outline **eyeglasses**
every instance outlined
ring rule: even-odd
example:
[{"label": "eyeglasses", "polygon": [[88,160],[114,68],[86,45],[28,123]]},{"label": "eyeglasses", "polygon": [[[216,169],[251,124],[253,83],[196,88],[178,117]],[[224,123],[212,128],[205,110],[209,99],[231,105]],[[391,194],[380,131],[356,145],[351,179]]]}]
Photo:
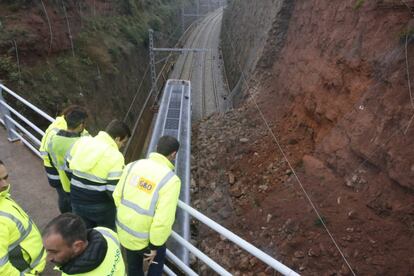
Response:
[{"label": "eyeglasses", "polygon": [[0,177],[0,181],[6,181],[8,178],[9,177],[7,173],[7,175],[3,177]]}]

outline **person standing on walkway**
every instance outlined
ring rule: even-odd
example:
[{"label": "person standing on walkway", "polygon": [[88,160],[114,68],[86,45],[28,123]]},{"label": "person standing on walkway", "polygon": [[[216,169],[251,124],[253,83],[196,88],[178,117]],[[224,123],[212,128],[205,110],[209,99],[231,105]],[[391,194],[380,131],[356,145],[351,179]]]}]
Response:
[{"label": "person standing on walkway", "polygon": [[148,159],[139,160],[127,165],[113,194],[114,201],[117,208],[116,226],[120,241],[126,252],[128,267],[128,276],[143,276],[143,260],[150,262],[147,276],[155,276],[162,275],[166,252],[166,242],[171,233],[180,191],[181,182],[179,178],[174,172],[174,166],[172,162],[175,158],[180,144],[174,137],[164,136],[159,139],[156,152],[151,153]]},{"label": "person standing on walkway", "polygon": [[7,180],[8,178],[8,173],[4,163],[0,160],[0,275],[15,276],[22,276],[37,275],[44,270],[46,261],[46,255],[43,247],[39,230],[26,213],[14,200],[12,200],[9,193],[10,189],[10,185]]},{"label": "person standing on walkway", "polygon": [[88,229],[98,226],[102,226],[115,229],[115,206],[112,197],[112,193],[121,176],[125,164],[124,158],[120,150],[130,137],[131,133],[127,125],[121,121],[113,120],[107,127],[105,131],[100,131],[96,137],[83,137],[74,143],[72,148],[67,155],[67,161],[72,174],[71,183],[71,193],[72,211],[83,218]]},{"label": "person standing on walkway", "polygon": [[72,146],[80,137],[85,128],[88,115],[87,111],[81,107],[76,107],[64,116],[67,124],[67,130],[63,129],[58,130],[56,134],[52,135],[49,139],[49,142],[46,149],[52,165],[58,172],[61,186],[56,187],[58,195],[58,203],[61,213],[72,212],[70,196],[70,178],[68,170],[65,163],[65,157]]},{"label": "person standing on walkway", "polygon": [[[62,111],[62,115],[56,117],[55,121],[51,123],[47,129],[46,128],[45,134],[42,138],[41,143],[39,150],[43,160],[46,173],[50,186],[56,189],[58,196],[58,203],[59,209],[61,213],[68,212],[71,210],[71,207],[66,200],[66,195],[62,187],[62,183],[60,181],[59,173],[56,167],[53,166],[50,155],[48,154],[47,150],[51,137],[55,135],[59,130],[67,130],[67,123],[65,117],[75,110],[84,110],[84,108],[80,106],[76,105],[71,105]],[[84,136],[88,136],[89,134],[85,128],[81,135]]]},{"label": "person standing on walkway", "polygon": [[50,221],[43,232],[43,243],[47,253],[47,260],[55,264],[62,273],[62,276],[70,275],[75,276],[125,276],[125,267],[120,248],[119,241],[115,232],[107,228],[99,227],[87,230],[85,223],[79,216],[69,213],[64,213]]}]

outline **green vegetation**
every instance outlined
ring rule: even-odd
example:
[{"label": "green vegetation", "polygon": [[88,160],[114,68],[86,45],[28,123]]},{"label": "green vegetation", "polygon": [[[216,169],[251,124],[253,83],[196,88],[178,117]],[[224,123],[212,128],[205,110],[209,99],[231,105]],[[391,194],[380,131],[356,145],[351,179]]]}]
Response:
[{"label": "green vegetation", "polygon": [[320,218],[316,218],[314,222],[314,225],[318,227],[323,227],[324,223],[326,226],[328,223],[327,219],[325,219],[327,218],[323,216]]},{"label": "green vegetation", "polygon": [[[29,26],[12,24],[7,24],[14,16],[19,17],[20,13],[11,13],[5,18],[0,18],[0,78],[11,88],[50,114],[55,114],[65,106],[74,103],[92,105],[91,114],[100,111],[100,116],[91,125],[104,125],[112,116],[123,117],[145,71],[148,58],[148,29],[150,28],[168,35],[174,33],[178,40],[181,21],[178,16],[181,5],[174,0],[112,0],[110,9],[101,6],[96,9],[90,2],[84,2],[75,7],[72,2],[63,0],[44,1],[48,11],[56,11],[59,18],[65,18],[62,6],[62,1],[66,4],[67,10],[81,9],[81,18],[72,16],[70,21],[74,46],[74,56],[69,46],[56,52],[56,48],[65,45],[69,41],[56,41],[64,39],[67,32],[66,25],[59,27],[52,19],[53,40],[51,52],[49,52],[49,32],[38,34]],[[3,1],[0,8],[13,5],[17,9],[33,8],[44,21],[46,31],[48,23],[42,8],[34,5],[32,1]],[[13,40],[17,43],[20,59],[20,74],[18,69]],[[73,20],[81,21],[81,29],[76,29]],[[194,0],[185,0],[188,4]],[[26,62],[29,56],[31,62]],[[101,108],[105,104],[105,109]]]},{"label": "green vegetation", "polygon": [[407,28],[403,30],[399,33],[398,37],[399,36],[400,41],[404,41],[404,43],[406,38],[408,35],[408,39],[409,38],[414,35],[414,28]]},{"label": "green vegetation", "polygon": [[365,0],[356,0],[355,4],[354,5],[354,9],[357,10],[361,8],[365,2]]},{"label": "green vegetation", "polygon": [[15,61],[9,56],[0,56],[0,76],[4,76],[8,79],[15,82],[19,80],[19,75],[18,68]]}]

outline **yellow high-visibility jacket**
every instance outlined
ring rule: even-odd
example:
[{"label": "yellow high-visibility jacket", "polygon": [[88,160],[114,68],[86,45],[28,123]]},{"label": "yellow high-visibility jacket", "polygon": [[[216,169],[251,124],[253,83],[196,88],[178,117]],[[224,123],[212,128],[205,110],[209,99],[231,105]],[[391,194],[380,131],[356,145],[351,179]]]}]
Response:
[{"label": "yellow high-visibility jacket", "polygon": [[174,173],[174,166],[167,158],[160,154],[156,153],[151,153],[148,159],[139,160],[127,165],[113,194],[114,201],[117,208],[117,216],[116,223],[119,240],[124,247],[130,250],[140,250],[147,247],[156,248],[165,244],[172,231],[172,226],[174,222],[176,209],[180,192],[181,181]]},{"label": "yellow high-visibility jacket", "polygon": [[106,241],[108,245],[107,253],[104,259],[100,265],[90,272],[86,272],[78,274],[67,274],[62,271],[62,276],[125,276],[125,265],[121,253],[119,241],[116,233],[111,230],[107,228],[100,227],[93,228],[102,234]]},{"label": "yellow high-visibility jacket", "polygon": [[67,156],[67,162],[72,173],[71,186],[71,194],[72,202],[76,202],[81,205],[84,202],[95,202],[97,203],[108,200],[113,201],[107,196],[107,192],[113,192],[125,165],[125,161],[115,142],[110,135],[101,130],[96,137],[82,137],[73,144],[72,148]]},{"label": "yellow high-visibility jacket", "polygon": [[44,270],[46,262],[46,254],[43,247],[41,235],[38,229],[28,216],[18,204],[10,198],[9,188],[0,193],[0,275],[14,276],[29,275],[36,275]]},{"label": "yellow high-visibility jacket", "polygon": [[[60,116],[56,117],[55,121],[51,123],[47,129],[46,128],[45,134],[42,138],[41,143],[39,150],[44,162],[44,166],[47,167],[52,167],[47,151],[47,148],[49,144],[50,137],[58,132],[60,129],[67,130],[67,123],[64,118],[64,116]],[[88,136],[89,134],[87,130],[86,129],[82,132],[82,136]]]},{"label": "yellow high-visibility jacket", "polygon": [[44,165],[46,167],[52,167],[47,151],[47,149],[49,142],[50,137],[55,134],[58,130],[63,129],[67,130],[67,124],[64,118],[64,116],[60,116],[55,119],[55,121],[51,123],[47,129],[46,128],[45,134],[42,138],[41,143],[39,150],[41,155],[43,159]]},{"label": "yellow high-visibility jacket", "polygon": [[53,165],[58,171],[60,181],[64,191],[68,193],[70,192],[70,181],[65,171],[70,169],[66,167],[65,158],[74,143],[79,139],[80,139],[80,135],[75,133],[71,133],[63,130],[59,130],[56,134],[51,136],[49,140],[49,144],[47,148],[47,151],[49,155]]}]

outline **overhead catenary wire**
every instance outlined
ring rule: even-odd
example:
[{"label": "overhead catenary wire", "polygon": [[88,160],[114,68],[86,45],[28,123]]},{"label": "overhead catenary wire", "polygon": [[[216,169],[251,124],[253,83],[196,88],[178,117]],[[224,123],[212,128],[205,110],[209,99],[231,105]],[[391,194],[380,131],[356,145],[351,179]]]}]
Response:
[{"label": "overhead catenary wire", "polygon": [[[336,241],[327,226],[323,218],[320,214],[318,210],[303,185],[296,172],[280,144],[280,143],[270,126],[262,111],[258,105],[255,98],[253,94],[250,94],[249,96],[254,104],[258,112],[273,140],[286,161],[289,167],[295,178],[306,198],[309,203],[317,216],[323,227],[327,233],[340,254],[342,258],[352,274],[356,276],[356,275],[350,264]],[[237,64],[241,73],[241,76],[244,80],[247,86],[248,90],[250,90],[250,86],[245,76],[244,71],[240,63],[236,61]],[[231,46],[234,52],[235,48],[228,34],[226,33]]]}]

